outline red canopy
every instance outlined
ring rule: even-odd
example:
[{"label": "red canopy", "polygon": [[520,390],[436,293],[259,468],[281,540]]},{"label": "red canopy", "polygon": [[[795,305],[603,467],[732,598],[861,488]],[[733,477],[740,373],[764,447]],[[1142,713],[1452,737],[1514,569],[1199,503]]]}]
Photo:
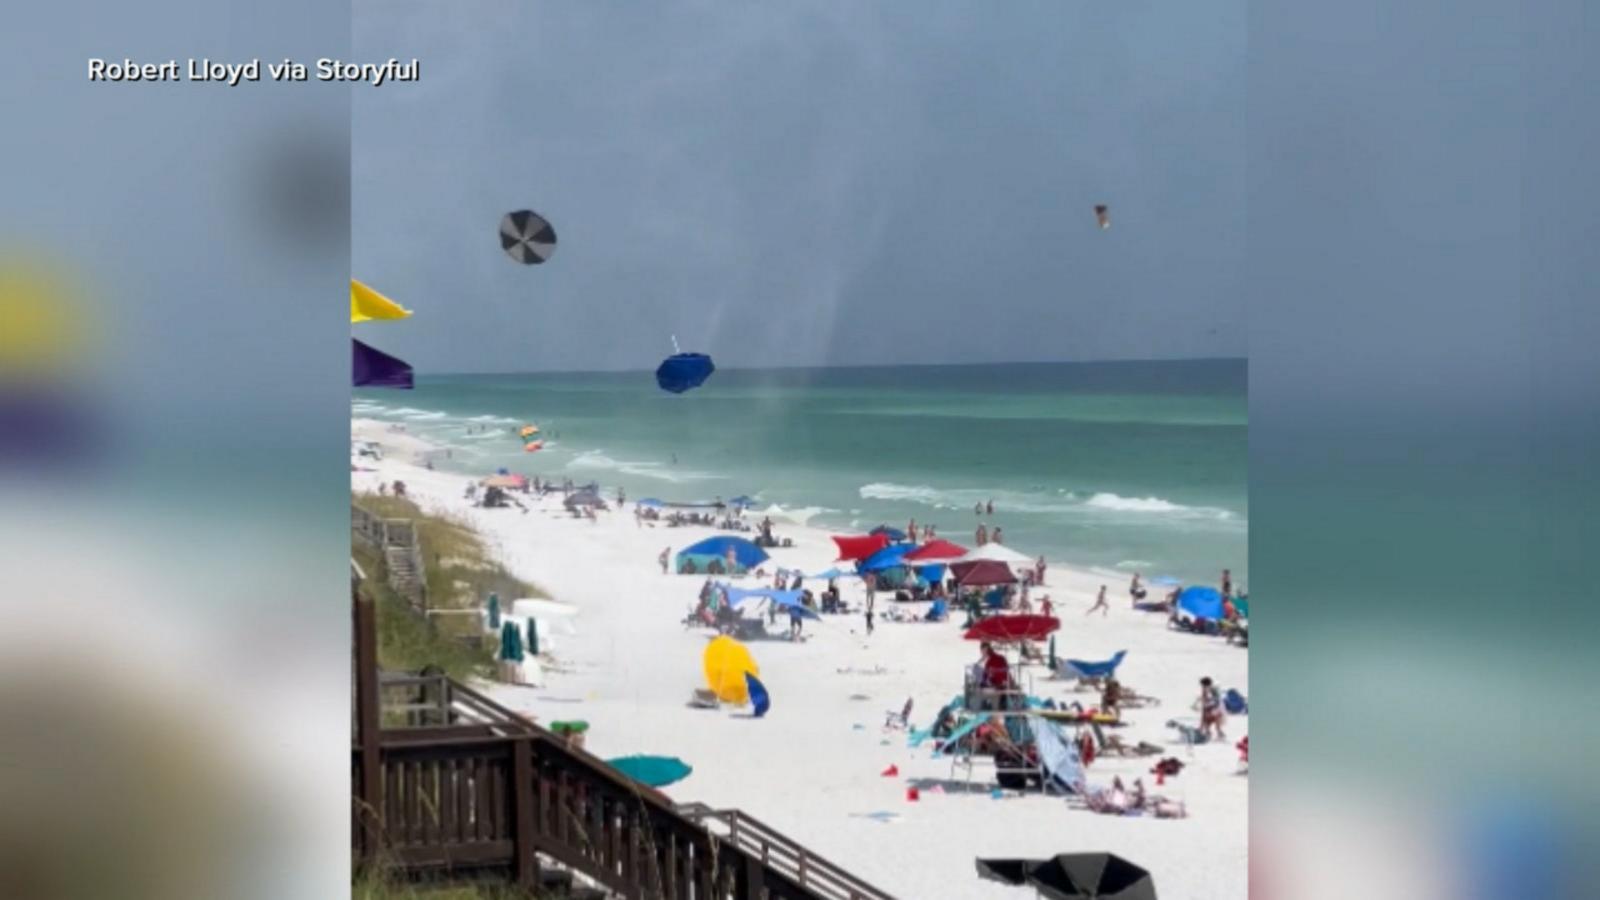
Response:
[{"label": "red canopy", "polygon": [[857,561],[866,559],[891,543],[889,537],[882,534],[861,536],[832,536],[833,541],[838,545],[840,553],[838,559],[842,561]]},{"label": "red canopy", "polygon": [[942,539],[935,539],[905,554],[903,560],[919,562],[933,562],[953,560],[967,555],[968,549]]},{"label": "red canopy", "polygon": [[953,564],[951,568],[960,586],[971,587],[982,587],[998,585],[1013,584],[1018,580],[1008,565],[995,560],[979,560]]},{"label": "red canopy", "polygon": [[1030,614],[1026,615],[998,615],[983,619],[965,632],[965,639],[997,642],[1040,641],[1059,629],[1061,623],[1057,617]]}]

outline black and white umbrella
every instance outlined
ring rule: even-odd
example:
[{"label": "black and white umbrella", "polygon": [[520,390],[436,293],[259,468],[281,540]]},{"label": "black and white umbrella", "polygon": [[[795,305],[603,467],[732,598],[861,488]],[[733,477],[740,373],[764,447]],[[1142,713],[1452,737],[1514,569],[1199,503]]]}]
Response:
[{"label": "black and white umbrella", "polygon": [[518,262],[529,265],[543,263],[553,255],[557,241],[553,227],[543,218],[528,209],[508,213],[501,219],[500,236],[503,249],[510,257]]}]

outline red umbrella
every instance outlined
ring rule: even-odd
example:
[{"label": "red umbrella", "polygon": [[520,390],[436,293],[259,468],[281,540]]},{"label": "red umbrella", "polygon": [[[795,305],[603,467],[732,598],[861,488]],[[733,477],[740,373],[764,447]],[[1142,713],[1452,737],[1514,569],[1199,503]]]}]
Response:
[{"label": "red umbrella", "polygon": [[839,560],[844,561],[856,561],[866,559],[889,545],[891,541],[885,534],[861,536],[832,536],[833,541],[838,545],[840,553]]},{"label": "red umbrella", "polygon": [[994,560],[979,560],[975,561],[955,564],[950,567],[957,579],[958,585],[966,587],[982,587],[1017,583],[1018,578],[1005,563]]},{"label": "red umbrella", "polygon": [[1060,622],[1057,617],[1029,614],[1025,615],[999,615],[982,619],[965,632],[965,639],[996,642],[1041,641],[1060,628]]},{"label": "red umbrella", "polygon": [[953,560],[964,556],[968,553],[968,549],[942,539],[935,539],[905,554],[903,560],[919,562],[936,562]]}]

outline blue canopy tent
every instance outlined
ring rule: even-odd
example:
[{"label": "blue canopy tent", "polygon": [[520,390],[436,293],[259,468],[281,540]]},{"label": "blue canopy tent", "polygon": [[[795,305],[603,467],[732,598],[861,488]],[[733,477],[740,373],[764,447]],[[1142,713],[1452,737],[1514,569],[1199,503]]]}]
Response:
[{"label": "blue canopy tent", "polygon": [[1127,654],[1126,649],[1116,652],[1109,660],[1095,662],[1071,659],[1060,660],[1058,671],[1062,676],[1090,679],[1112,677]]},{"label": "blue canopy tent", "polygon": [[908,567],[903,558],[907,553],[915,549],[915,545],[909,544],[891,544],[858,563],[858,570],[862,572],[877,572],[897,567],[904,568]]},{"label": "blue canopy tent", "polygon": [[726,502],[728,506],[739,508],[749,508],[756,505],[756,501],[752,498],[746,495],[740,495]]},{"label": "blue canopy tent", "polygon": [[730,606],[736,608],[744,601],[751,598],[759,598],[767,600],[775,606],[797,613],[803,617],[815,619],[820,618],[817,613],[802,604],[802,592],[797,590],[781,590],[769,587],[763,588],[746,589],[719,583]]},{"label": "blue canopy tent", "polygon": [[677,569],[678,573],[722,572],[742,573],[754,568],[769,559],[768,554],[753,543],[742,538],[727,536],[715,536],[701,541],[677,553]]},{"label": "blue canopy tent", "polygon": [[1184,589],[1180,594],[1177,601],[1178,611],[1198,619],[1219,620],[1223,618],[1222,599],[1220,592],[1214,588],[1203,586],[1193,586]]},{"label": "blue canopy tent", "polygon": [[897,543],[906,541],[907,537],[904,531],[887,525],[881,525],[869,531],[869,535],[883,535]]},{"label": "blue canopy tent", "polygon": [[915,544],[903,543],[886,546],[858,564],[858,572],[863,573],[874,573],[880,585],[893,588],[907,586],[919,578],[927,582],[933,582],[943,577],[944,565],[936,564],[915,567],[905,561],[904,557],[916,548]]}]

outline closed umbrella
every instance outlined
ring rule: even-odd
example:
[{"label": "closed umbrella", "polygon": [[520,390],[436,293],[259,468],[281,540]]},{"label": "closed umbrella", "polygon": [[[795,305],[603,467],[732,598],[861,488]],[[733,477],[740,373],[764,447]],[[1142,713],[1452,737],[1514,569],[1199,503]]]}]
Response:
[{"label": "closed umbrella", "polygon": [[497,593],[491,592],[489,595],[487,604],[488,614],[488,625],[491,630],[496,630],[500,628],[501,622],[501,615],[500,602]]}]

